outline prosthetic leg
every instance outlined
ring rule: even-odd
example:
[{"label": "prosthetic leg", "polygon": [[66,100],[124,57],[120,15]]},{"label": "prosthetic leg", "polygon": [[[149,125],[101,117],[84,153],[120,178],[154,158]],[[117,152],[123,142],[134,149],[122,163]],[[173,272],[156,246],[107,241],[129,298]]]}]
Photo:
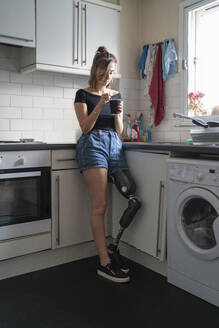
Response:
[{"label": "prosthetic leg", "polygon": [[118,248],[119,242],[125,229],[129,226],[133,219],[135,215],[141,206],[141,204],[139,200],[135,197],[136,185],[128,170],[118,170],[110,176],[113,182],[121,194],[128,199],[128,206],[125,210],[120,220],[120,228],[118,233],[114,241],[110,246],[115,252]]},{"label": "prosthetic leg", "polygon": [[129,268],[126,262],[120,254],[118,246],[120,240],[124,231],[129,225],[132,221],[134,217],[141,205],[140,201],[135,197],[136,186],[128,170],[119,170],[112,174],[111,174],[109,178],[111,182],[113,182],[121,194],[128,199],[128,206],[125,210],[120,220],[120,228],[118,233],[113,243],[107,246],[107,251],[111,262],[104,266],[99,265],[97,272],[99,275],[113,281],[118,282],[127,282],[131,279],[128,274]]}]

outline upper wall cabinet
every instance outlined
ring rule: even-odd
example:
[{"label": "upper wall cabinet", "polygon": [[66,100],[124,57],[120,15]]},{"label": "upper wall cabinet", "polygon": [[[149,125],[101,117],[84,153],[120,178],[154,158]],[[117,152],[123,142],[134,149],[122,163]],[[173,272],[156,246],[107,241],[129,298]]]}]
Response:
[{"label": "upper wall cabinet", "polygon": [[36,50],[32,49],[23,49],[21,61],[22,71],[41,70],[53,71],[83,75],[89,75],[89,71],[91,66],[93,57],[98,47],[103,45],[107,47],[109,51],[115,54],[119,60],[119,43],[120,30],[119,19],[121,6],[115,5],[99,0],[90,0],[86,1],[76,0],[36,0],[36,13],[37,11],[36,24],[37,37],[36,44]]},{"label": "upper wall cabinet", "polygon": [[37,37],[36,42],[36,49],[23,49],[21,59],[21,67],[28,71],[39,69],[56,71],[60,67],[64,67],[67,69],[72,68],[72,63],[73,49],[72,45],[73,33],[73,9],[72,0],[36,0],[36,33]]},{"label": "upper wall cabinet", "polygon": [[72,24],[73,9],[72,11],[72,0],[37,0],[37,46],[36,50],[37,50],[36,56],[37,62],[42,63],[49,65],[54,65],[70,67],[72,66],[72,40],[73,35]]},{"label": "upper wall cabinet", "polygon": [[35,0],[0,0],[0,43],[29,47],[35,47]]},{"label": "upper wall cabinet", "polygon": [[120,15],[118,10],[98,5],[98,4],[74,0],[74,33],[73,52],[74,56],[73,61],[73,67],[79,67],[84,69],[88,69],[91,67],[93,58],[96,51],[99,46],[104,46],[119,59],[120,37]]}]

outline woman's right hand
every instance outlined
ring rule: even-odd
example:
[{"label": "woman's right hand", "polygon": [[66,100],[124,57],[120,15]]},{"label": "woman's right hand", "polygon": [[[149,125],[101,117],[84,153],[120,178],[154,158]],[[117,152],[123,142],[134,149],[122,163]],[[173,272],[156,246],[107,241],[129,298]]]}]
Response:
[{"label": "woman's right hand", "polygon": [[104,95],[103,93],[99,102],[100,105],[103,106],[108,102],[110,102],[108,101],[112,98],[111,97],[109,93],[104,93]]}]

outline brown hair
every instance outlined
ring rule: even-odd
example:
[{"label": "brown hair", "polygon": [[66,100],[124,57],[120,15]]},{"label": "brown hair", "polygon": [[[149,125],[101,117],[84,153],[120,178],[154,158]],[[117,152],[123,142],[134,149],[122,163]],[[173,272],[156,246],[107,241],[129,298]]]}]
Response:
[{"label": "brown hair", "polygon": [[[102,46],[100,46],[97,50],[94,57],[90,73],[89,81],[88,82],[90,87],[94,89],[96,88],[97,80],[97,76],[96,78],[97,73],[97,69],[100,68],[104,71],[102,72],[106,72],[109,63],[114,62],[116,65],[117,61],[117,60],[115,56],[107,51],[106,47]],[[108,85],[108,87],[111,87],[111,85]]]}]

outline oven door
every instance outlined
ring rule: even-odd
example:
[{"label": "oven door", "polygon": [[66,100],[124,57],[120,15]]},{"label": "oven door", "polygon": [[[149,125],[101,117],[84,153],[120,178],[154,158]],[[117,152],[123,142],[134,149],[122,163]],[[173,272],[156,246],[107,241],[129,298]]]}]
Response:
[{"label": "oven door", "polygon": [[51,201],[50,168],[34,168],[32,169],[6,170],[0,170],[0,227],[5,226],[28,222],[39,220],[47,219],[51,217]]},{"label": "oven door", "polygon": [[0,170],[0,261],[14,257],[49,249],[51,249],[51,187],[50,168],[46,167],[47,168],[40,168],[8,170]]}]

